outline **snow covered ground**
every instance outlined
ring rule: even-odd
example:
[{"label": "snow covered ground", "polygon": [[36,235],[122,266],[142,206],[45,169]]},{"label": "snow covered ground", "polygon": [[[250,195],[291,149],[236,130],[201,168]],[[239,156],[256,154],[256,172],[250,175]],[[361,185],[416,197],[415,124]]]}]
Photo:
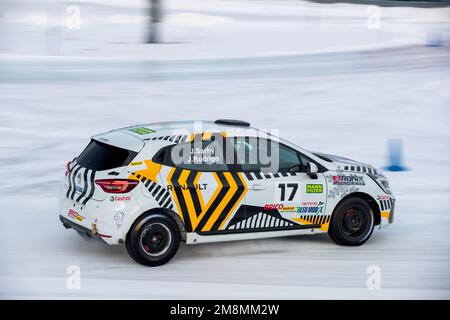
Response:
[{"label": "snow covered ground", "polygon": [[[298,25],[294,2],[192,1],[188,3],[171,0],[168,13],[187,23],[191,13],[220,17],[220,27],[210,18],[208,27],[194,27],[185,33],[167,27],[176,43],[152,46],[138,44],[140,35],[131,23],[107,34],[95,23],[75,40],[66,36],[56,52],[42,44],[42,29],[28,25],[28,20],[7,21],[14,13],[38,11],[33,3],[20,1],[0,16],[0,26],[10,27],[1,34],[0,84],[0,198],[2,205],[0,229],[0,298],[147,298],[151,299],[262,298],[328,298],[333,299],[450,298],[450,91],[450,60],[448,42],[441,47],[425,47],[428,30],[439,30],[445,37],[449,29],[447,9],[424,9],[390,8],[388,23],[404,30],[389,41],[388,31],[359,28],[366,20],[356,15],[364,6],[299,3],[314,8],[315,15],[308,22],[314,32],[300,41],[293,41]],[[169,264],[156,268],[145,268],[134,263],[123,248],[80,239],[75,232],[63,228],[58,220],[57,194],[64,172],[65,163],[86,145],[91,135],[114,128],[139,123],[186,119],[236,118],[248,120],[258,127],[280,129],[280,134],[305,148],[341,155],[382,167],[386,164],[386,141],[393,138],[402,139],[407,172],[387,173],[398,200],[395,223],[384,230],[376,231],[368,243],[358,248],[338,247],[324,235],[180,247],[178,254]],[[101,19],[121,14],[138,15],[140,4],[123,6],[109,0]],[[69,290],[66,284],[70,264],[81,268],[81,290]],[[381,272],[381,290],[368,290],[367,267],[377,265]],[[247,44],[253,35],[267,29],[274,34],[269,44],[257,39]],[[97,14],[100,0],[85,5]],[[128,33],[134,37],[132,43],[120,42]],[[317,15],[336,17],[333,21],[317,19]],[[372,38],[363,36],[369,30],[378,34]],[[249,28],[234,29],[237,22]],[[337,34],[342,35],[342,43],[336,43]],[[316,44],[307,49],[300,43]],[[282,33],[275,31],[286,22]],[[221,31],[225,38],[215,38]],[[119,43],[110,42],[116,35]]]},{"label": "snow covered ground", "polygon": [[54,55],[96,57],[138,57],[161,60],[174,59],[208,59],[212,58],[269,56],[299,53],[330,52],[420,44],[442,37],[442,41],[450,42],[449,22],[450,18],[450,8],[375,8],[364,5],[338,4],[322,4],[293,0],[196,0],[192,1],[178,0],[164,0],[164,22],[161,27],[162,44],[149,45],[141,43],[148,37],[147,22],[147,0],[91,0],[77,1],[75,10],[71,0],[3,0],[0,6],[0,54],[7,55]]}]

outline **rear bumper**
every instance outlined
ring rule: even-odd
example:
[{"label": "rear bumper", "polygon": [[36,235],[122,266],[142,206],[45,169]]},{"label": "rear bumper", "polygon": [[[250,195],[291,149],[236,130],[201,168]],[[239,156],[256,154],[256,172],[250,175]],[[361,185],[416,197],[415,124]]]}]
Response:
[{"label": "rear bumper", "polygon": [[86,235],[86,236],[105,241],[104,240],[97,232],[93,232],[93,230],[89,229],[70,220],[66,218],[59,214],[59,218],[63,225],[66,229],[73,229]]},{"label": "rear bumper", "polygon": [[78,202],[66,197],[67,188],[61,188],[59,199],[59,206],[58,215],[60,215],[60,220],[65,227],[79,231],[90,236],[100,237],[106,243],[112,245],[118,245],[124,242],[127,232],[137,216],[143,212],[132,194],[131,200],[121,201],[117,200],[111,201],[108,199],[103,201],[91,200],[84,204]]}]

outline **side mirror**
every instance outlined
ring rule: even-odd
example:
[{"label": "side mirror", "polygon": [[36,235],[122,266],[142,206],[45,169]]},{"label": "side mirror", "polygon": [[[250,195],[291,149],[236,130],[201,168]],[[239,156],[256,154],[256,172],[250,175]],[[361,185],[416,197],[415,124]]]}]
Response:
[{"label": "side mirror", "polygon": [[317,179],[318,168],[316,164],[312,162],[308,162],[307,165],[307,172],[308,176],[312,179]]},{"label": "side mirror", "polygon": [[292,167],[288,170],[290,173],[301,172],[301,168],[300,165],[296,165]]}]

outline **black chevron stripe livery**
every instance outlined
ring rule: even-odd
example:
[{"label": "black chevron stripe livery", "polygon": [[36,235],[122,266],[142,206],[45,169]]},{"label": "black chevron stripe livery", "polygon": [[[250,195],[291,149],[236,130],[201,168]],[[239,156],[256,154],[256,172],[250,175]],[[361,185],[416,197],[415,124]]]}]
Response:
[{"label": "black chevron stripe livery", "polygon": [[69,186],[69,187],[66,193],[66,198],[69,198],[71,192],[73,187],[72,180],[73,174],[75,169],[77,165],[76,165],[72,167],[68,176]]},{"label": "black chevron stripe livery", "polygon": [[202,210],[199,197],[198,196],[196,188],[195,190],[194,182],[197,177],[200,174],[197,172],[191,171],[188,177],[186,183],[187,181],[188,188],[191,196],[197,218],[200,214]]},{"label": "black chevron stripe livery", "polygon": [[296,225],[295,223],[289,220],[282,217],[278,210],[268,210],[258,206],[246,205],[241,205],[227,227],[227,229],[233,230],[234,229],[243,229],[266,228],[274,228],[282,226],[285,227],[292,227]]},{"label": "black chevron stripe livery", "polygon": [[187,140],[188,136],[186,135],[174,135],[170,136],[162,136],[150,138],[144,139],[147,140],[164,140],[171,141],[177,143],[185,142]]},{"label": "black chevron stripe livery", "polygon": [[90,191],[86,198],[81,202],[83,203],[81,204],[86,205],[89,200],[91,200],[94,194],[95,190],[95,177],[96,171],[92,170],[91,172],[90,179]]},{"label": "black chevron stripe livery", "polygon": [[171,178],[171,183],[173,187],[173,192],[175,192],[176,197],[177,197],[181,212],[183,215],[185,226],[187,232],[191,232],[192,230],[192,226],[190,218],[188,212],[187,206],[185,202],[181,187],[180,186],[178,181],[180,176],[182,172],[182,169],[178,168],[176,168],[173,173],[172,177]]},{"label": "black chevron stripe livery", "polygon": [[[360,172],[365,173],[376,174],[378,173],[377,170],[369,166],[357,165],[345,165],[343,170],[345,171]],[[338,166],[337,170],[342,170],[340,166]]]},{"label": "black chevron stripe livery", "polygon": [[216,174],[220,181],[222,185],[222,187],[218,195],[214,200],[212,204],[208,209],[204,216],[200,222],[197,227],[197,230],[202,230],[211,216],[217,208],[227,193],[230,186],[228,182],[223,173],[224,172],[216,172]]},{"label": "black chevron stripe livery", "polygon": [[85,169],[83,174],[83,178],[84,186],[83,190],[79,196],[77,197],[75,201],[78,202],[85,196],[88,190],[88,174],[90,170],[86,169]]},{"label": "black chevron stripe livery", "polygon": [[245,188],[241,180],[236,172],[230,172],[233,178],[237,185],[237,190],[233,195],[229,202],[226,205],[224,209],[219,216],[219,217],[214,223],[211,229],[211,231],[216,231],[220,228],[219,227],[223,221],[228,215],[232,209],[235,204],[245,191]]},{"label": "black chevron stripe livery", "polygon": [[319,215],[321,216],[313,215],[300,215],[299,218],[308,222],[315,225],[319,225],[330,222],[331,216],[327,216]]},{"label": "black chevron stripe livery", "polygon": [[134,174],[146,188],[152,196],[158,203],[160,207],[171,209],[173,208],[173,206],[169,191],[164,187],[153,181],[142,176],[138,174],[132,173],[133,176]]},{"label": "black chevron stripe livery", "polygon": [[73,185],[72,190],[70,195],[70,199],[74,200],[74,198],[76,191],[76,182],[75,180],[78,173],[82,168],[81,166],[78,166],[76,170],[74,172],[72,179],[72,183]]},{"label": "black chevron stripe livery", "polygon": [[254,172],[244,172],[245,176],[246,176],[247,180],[251,181],[254,180],[260,180],[276,178],[291,176],[295,176],[297,174],[294,172],[286,172],[268,173],[264,173],[256,171],[252,171]]}]

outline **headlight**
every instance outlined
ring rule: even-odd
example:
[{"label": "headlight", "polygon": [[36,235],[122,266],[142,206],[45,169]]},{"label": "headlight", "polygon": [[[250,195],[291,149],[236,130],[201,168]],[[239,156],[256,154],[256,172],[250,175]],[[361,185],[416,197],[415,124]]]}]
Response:
[{"label": "headlight", "polygon": [[390,189],[389,182],[385,177],[381,175],[377,175],[371,174],[368,173],[369,177],[373,179],[380,187],[384,192],[390,194],[392,193]]}]

